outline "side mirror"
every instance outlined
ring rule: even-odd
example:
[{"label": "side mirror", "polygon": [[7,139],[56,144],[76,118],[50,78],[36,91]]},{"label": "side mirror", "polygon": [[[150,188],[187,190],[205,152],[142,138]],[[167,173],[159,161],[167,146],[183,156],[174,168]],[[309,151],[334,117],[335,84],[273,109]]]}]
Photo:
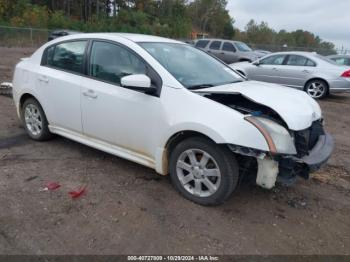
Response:
[{"label": "side mirror", "polygon": [[151,79],[147,76],[143,74],[135,74],[133,75],[128,75],[121,78],[121,84],[123,87],[128,88],[134,90],[143,91],[147,93],[155,92],[156,88],[152,87],[151,83]]},{"label": "side mirror", "polygon": [[260,64],[260,60],[257,60],[252,63],[252,64],[256,66],[259,66]]}]

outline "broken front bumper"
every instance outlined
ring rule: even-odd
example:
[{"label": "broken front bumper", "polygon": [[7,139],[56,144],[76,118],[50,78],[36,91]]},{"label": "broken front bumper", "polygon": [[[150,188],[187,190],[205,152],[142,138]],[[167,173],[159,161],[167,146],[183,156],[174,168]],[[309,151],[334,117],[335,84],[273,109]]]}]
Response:
[{"label": "broken front bumper", "polygon": [[316,144],[313,148],[309,153],[308,155],[300,159],[295,160],[297,161],[301,161],[301,163],[305,163],[309,169],[309,172],[313,172],[319,169],[322,165],[326,163],[330,157],[333,151],[334,147],[334,140],[332,136],[330,134],[326,133],[325,135],[321,135],[318,140]]},{"label": "broken front bumper", "polygon": [[330,134],[326,133],[324,135],[320,135],[316,143],[312,149],[308,153],[308,154],[300,158],[296,157],[286,156],[281,157],[277,160],[279,164],[279,173],[277,179],[277,181],[283,184],[290,185],[294,183],[296,179],[296,176],[300,176],[308,180],[310,173],[314,172],[324,165],[328,160],[333,152],[334,146],[334,140]]}]

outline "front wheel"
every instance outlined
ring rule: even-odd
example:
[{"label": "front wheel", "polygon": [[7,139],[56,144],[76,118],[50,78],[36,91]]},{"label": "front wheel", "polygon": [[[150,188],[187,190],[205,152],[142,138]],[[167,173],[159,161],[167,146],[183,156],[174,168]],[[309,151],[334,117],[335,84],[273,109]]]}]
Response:
[{"label": "front wheel", "polygon": [[313,98],[316,99],[320,99],[325,97],[328,93],[328,86],[326,82],[322,80],[316,79],[317,80],[312,80],[307,83],[305,87],[305,91]]},{"label": "front wheel", "polygon": [[196,203],[203,205],[218,205],[222,203],[229,197],[236,187],[238,180],[238,165],[233,153],[227,147],[215,143],[207,139],[199,137],[193,137],[180,142],[171,153],[170,158],[170,174],[172,182],[176,189],[186,198]]}]

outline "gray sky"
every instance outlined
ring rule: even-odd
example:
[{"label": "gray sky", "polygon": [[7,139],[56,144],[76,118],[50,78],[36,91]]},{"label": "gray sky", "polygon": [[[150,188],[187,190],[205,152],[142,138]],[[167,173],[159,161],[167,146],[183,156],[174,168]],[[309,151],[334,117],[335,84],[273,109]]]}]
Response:
[{"label": "gray sky", "polygon": [[323,40],[333,42],[338,49],[344,46],[344,48],[350,49],[350,0],[228,0],[228,4],[227,9],[230,10],[230,14],[236,21],[234,26],[242,30],[251,18],[259,23],[262,21],[268,22],[269,26],[276,30],[285,29],[288,31],[293,31],[299,29],[307,30],[319,36]]}]

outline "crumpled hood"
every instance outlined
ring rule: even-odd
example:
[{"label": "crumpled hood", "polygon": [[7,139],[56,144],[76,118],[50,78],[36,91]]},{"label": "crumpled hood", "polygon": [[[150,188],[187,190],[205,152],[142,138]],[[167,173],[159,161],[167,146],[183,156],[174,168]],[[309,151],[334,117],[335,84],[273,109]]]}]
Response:
[{"label": "crumpled hood", "polygon": [[240,94],[255,102],[266,106],[272,109],[279,114],[281,118],[285,121],[289,128],[294,131],[303,130],[310,127],[313,121],[320,119],[322,115],[320,107],[316,101],[304,92],[290,88],[268,83],[255,81],[246,81],[242,82],[196,90],[193,92],[200,93]]}]

